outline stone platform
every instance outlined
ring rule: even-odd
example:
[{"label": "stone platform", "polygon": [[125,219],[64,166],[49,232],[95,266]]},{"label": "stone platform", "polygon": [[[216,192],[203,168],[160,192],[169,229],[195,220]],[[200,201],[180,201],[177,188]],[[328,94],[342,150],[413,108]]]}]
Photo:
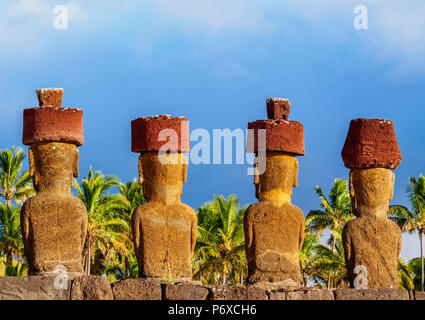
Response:
[{"label": "stone platform", "polygon": [[338,289],[334,290],[320,289],[301,289],[293,291],[273,290],[267,290],[256,287],[226,286],[205,286],[195,283],[169,283],[161,282],[155,279],[129,279],[116,282],[110,284],[103,276],[82,276],[69,279],[66,286],[62,283],[61,288],[57,289],[57,284],[54,277],[31,276],[29,277],[0,277],[0,300],[425,300],[425,292],[414,292],[397,289]]}]

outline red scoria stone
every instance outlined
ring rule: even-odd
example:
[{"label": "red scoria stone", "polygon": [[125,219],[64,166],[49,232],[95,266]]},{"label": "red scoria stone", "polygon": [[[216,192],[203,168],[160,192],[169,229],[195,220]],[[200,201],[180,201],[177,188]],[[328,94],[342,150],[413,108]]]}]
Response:
[{"label": "red scoria stone", "polygon": [[37,107],[33,108],[24,109],[23,118],[23,136],[22,140],[23,144],[28,145],[40,142],[56,142],[71,143],[80,146],[84,143],[83,130],[83,112],[81,109],[73,108],[38,107]]},{"label": "red scoria stone", "polygon": [[60,88],[40,88],[36,90],[36,91],[39,103],[39,106],[49,106],[59,108],[62,106],[62,99],[64,90]]},{"label": "red scoria stone", "polygon": [[304,144],[304,128],[302,124],[296,121],[276,120],[269,119],[267,120],[256,120],[258,121],[248,123],[248,129],[253,129],[253,140],[251,134],[248,135],[248,140],[246,152],[251,153],[258,153],[258,129],[266,129],[266,151],[277,151],[289,153],[295,155],[305,155]]},{"label": "red scoria stone", "polygon": [[341,154],[345,167],[350,168],[360,168],[364,169],[373,168],[385,168],[393,170],[397,168],[401,163],[402,157],[397,141],[392,121],[381,119],[353,119],[350,124],[346,140],[342,150]]},{"label": "red scoria stone", "polygon": [[[142,152],[159,151],[162,146],[167,143],[168,149],[167,151],[184,153],[190,151],[189,133],[188,120],[184,117],[174,117],[167,115],[158,115],[160,116],[142,117],[131,121],[131,133],[132,143],[131,150],[138,153]],[[171,129],[177,134],[176,139],[170,141],[171,137],[166,137],[168,136],[167,132],[164,132],[166,140],[161,142],[159,139],[160,132],[165,129]]]},{"label": "red scoria stone", "polygon": [[270,98],[266,100],[267,110],[268,119],[273,119],[278,120],[282,119],[287,120],[289,119],[290,107],[290,103],[288,99],[280,98]]}]

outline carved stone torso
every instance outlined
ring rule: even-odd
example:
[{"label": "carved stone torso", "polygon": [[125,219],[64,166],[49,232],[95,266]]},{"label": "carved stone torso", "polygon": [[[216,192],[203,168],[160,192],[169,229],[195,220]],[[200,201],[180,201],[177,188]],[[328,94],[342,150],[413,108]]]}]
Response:
[{"label": "carved stone torso", "polygon": [[304,216],[301,210],[297,207],[289,203],[284,204],[280,207],[272,201],[264,200],[250,206],[245,214],[244,225],[246,244],[246,250],[249,269],[249,282],[265,281],[266,282],[278,282],[290,279],[298,283],[300,279],[299,257],[304,235]]},{"label": "carved stone torso", "polygon": [[175,279],[187,278],[191,279],[192,275],[191,257],[192,257],[196,235],[197,223],[195,211],[190,207],[181,203],[176,203],[168,205],[158,202],[152,201],[138,207],[133,213],[132,220],[133,238],[138,237],[140,243],[137,255],[139,263],[139,275],[145,277],[154,277],[158,278],[171,277]]},{"label": "carved stone torso", "polygon": [[55,193],[41,192],[26,201],[23,206],[21,212],[21,223],[26,254],[29,259],[29,273],[33,274],[47,272],[51,272],[59,265],[65,266],[69,272],[83,272],[82,267],[82,254],[87,228],[87,211],[82,201],[74,196]]},{"label": "carved stone torso", "polygon": [[[371,217],[360,217],[348,222],[345,226],[343,232],[343,241],[346,258],[347,269],[352,271],[357,266],[363,266],[367,268],[368,278],[368,288],[382,288],[389,287],[398,288],[398,276],[397,272],[398,258],[401,248],[401,232],[396,223],[386,218]],[[353,287],[355,277],[354,272],[348,272],[352,288]]]}]

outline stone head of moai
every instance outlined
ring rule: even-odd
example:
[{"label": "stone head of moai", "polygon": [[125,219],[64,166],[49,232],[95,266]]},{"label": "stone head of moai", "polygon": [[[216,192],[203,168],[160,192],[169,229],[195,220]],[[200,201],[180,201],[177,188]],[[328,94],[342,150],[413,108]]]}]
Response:
[{"label": "stone head of moai", "polygon": [[[248,123],[248,129],[251,131],[248,136],[247,152],[256,154],[254,182],[256,189],[256,197],[261,200],[265,194],[278,190],[290,198],[292,195],[292,189],[298,185],[298,161],[295,156],[304,156],[304,130],[303,126],[300,122],[288,120],[290,107],[289,99],[280,98],[269,98],[267,101],[267,111],[269,120],[259,120]],[[265,134],[263,143],[261,140],[261,131]]]},{"label": "stone head of moai", "polygon": [[54,272],[56,267],[65,267],[69,272],[82,273],[82,253],[86,235],[87,213],[84,204],[70,193],[73,185],[73,178],[78,176],[78,167],[79,155],[77,147],[83,145],[83,113],[81,109],[61,107],[63,89],[36,89],[40,107],[24,109],[23,118],[23,144],[30,146],[29,153],[30,174],[37,194],[26,201],[21,209],[21,225],[25,251],[29,265],[29,274],[37,274]]},{"label": "stone head of moai", "polygon": [[184,182],[186,184],[188,161],[184,153],[189,151],[189,133],[188,122],[185,117],[173,117],[165,115],[134,119],[131,124],[132,140],[132,151],[139,153],[139,181],[143,186],[143,190],[147,203],[138,207],[132,215],[132,229],[134,246],[139,265],[139,276],[144,277],[182,279],[190,280],[192,276],[191,261],[196,239],[197,224],[194,210],[180,201]]},{"label": "stone head of moai", "polygon": [[400,165],[402,158],[397,141],[392,121],[380,119],[356,119],[351,121],[349,129],[345,143],[341,153],[345,166],[350,169],[350,194],[352,198],[353,209],[355,216],[360,216],[370,214],[386,217],[390,200],[392,199],[394,186],[395,175],[392,170],[394,170]]},{"label": "stone head of moai", "polygon": [[[392,121],[381,119],[355,119],[351,122],[345,143],[341,153],[345,166],[350,169],[350,193],[353,212],[356,218],[344,225],[343,238],[348,276],[352,287],[362,287],[381,288],[398,286],[397,264],[401,246],[401,231],[395,223],[387,218],[389,203],[393,196],[395,176],[393,172],[400,164],[402,158],[397,141]],[[356,270],[362,269],[361,275],[356,274]]]},{"label": "stone head of moai", "polygon": [[268,119],[248,123],[248,135],[247,152],[256,154],[254,177],[256,196],[259,201],[248,208],[244,218],[245,244],[248,263],[248,282],[262,285],[266,283],[281,286],[297,286],[300,280],[299,255],[304,237],[304,215],[299,208],[291,204],[292,191],[298,184],[298,161],[295,156],[304,155],[304,144],[303,127],[301,123],[288,120],[290,105],[288,99],[276,98],[269,98],[267,102]]},{"label": "stone head of moai", "polygon": [[147,201],[157,201],[166,203],[179,202],[182,194],[183,186],[187,178],[187,166],[188,160],[184,153],[189,151],[189,132],[187,119],[183,117],[173,117],[166,115],[162,115],[144,118],[140,118],[132,121],[132,151],[140,153],[138,167],[139,165],[139,183],[143,185],[144,195]]}]

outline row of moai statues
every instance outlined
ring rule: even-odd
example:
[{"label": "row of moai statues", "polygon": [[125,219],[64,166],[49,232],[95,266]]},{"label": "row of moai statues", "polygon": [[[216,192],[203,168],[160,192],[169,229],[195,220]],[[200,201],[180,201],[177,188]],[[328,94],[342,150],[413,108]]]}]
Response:
[{"label": "row of moai statues", "polygon": [[[63,89],[36,89],[40,107],[24,109],[23,143],[29,146],[30,173],[37,194],[26,201],[21,209],[21,224],[25,250],[29,266],[29,274],[51,274],[59,266],[65,267],[69,273],[83,273],[83,250],[86,240],[87,212],[81,200],[71,194],[74,177],[78,177],[78,147],[84,143],[82,109],[61,107]],[[247,127],[253,131],[253,140],[247,144],[247,152],[256,154],[254,181],[258,202],[249,207],[244,218],[245,241],[249,284],[271,284],[282,287],[300,285],[299,255],[303,245],[305,223],[303,211],[291,203],[292,192],[298,181],[298,156],[304,156],[304,129],[301,123],[289,120],[290,104],[287,99],[271,98],[267,100],[268,119],[250,122]],[[167,278],[183,281],[192,279],[191,260],[196,243],[197,221],[195,210],[180,202],[183,185],[186,181],[188,161],[184,154],[190,149],[188,122],[186,118],[162,115],[132,120],[131,125],[132,151],[140,154],[138,162],[139,176],[147,202],[137,208],[132,215],[131,227],[135,253],[137,257],[140,277]],[[394,186],[394,172],[402,158],[391,121],[379,119],[356,119],[351,121],[342,156],[345,166],[350,169],[350,192],[355,219],[346,224],[343,231],[343,239],[348,277],[353,287],[356,269],[360,266],[367,270],[369,288],[398,287],[397,264],[401,246],[401,232],[398,226],[386,217]],[[164,129],[175,134],[174,139],[161,137]],[[259,144],[260,129],[265,135],[265,146]],[[257,170],[264,160],[263,170]]]}]

